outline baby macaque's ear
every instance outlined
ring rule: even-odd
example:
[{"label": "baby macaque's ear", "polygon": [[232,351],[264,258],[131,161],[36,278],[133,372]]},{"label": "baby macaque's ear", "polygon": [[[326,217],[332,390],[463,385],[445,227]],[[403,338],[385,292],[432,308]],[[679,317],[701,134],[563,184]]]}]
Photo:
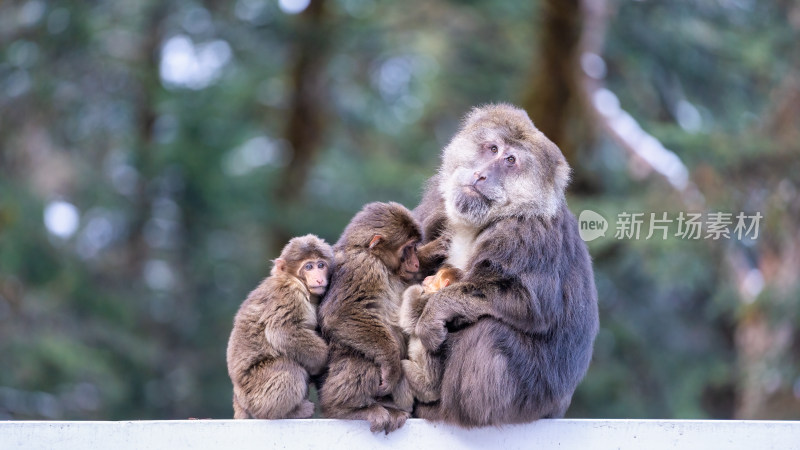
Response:
[{"label": "baby macaque's ear", "polygon": [[271,274],[275,274],[286,271],[286,262],[283,258],[278,258],[273,261],[274,265]]},{"label": "baby macaque's ear", "polygon": [[372,239],[369,244],[369,248],[371,249],[378,245],[383,238],[383,236],[381,235],[374,235]]},{"label": "baby macaque's ear", "polygon": [[442,280],[441,284],[441,288],[444,288],[448,286],[451,282],[452,281],[448,278],[446,278]]}]

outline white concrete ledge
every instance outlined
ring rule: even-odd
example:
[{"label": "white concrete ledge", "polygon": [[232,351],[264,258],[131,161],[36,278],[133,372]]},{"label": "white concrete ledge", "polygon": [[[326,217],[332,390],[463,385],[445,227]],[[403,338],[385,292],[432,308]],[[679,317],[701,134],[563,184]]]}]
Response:
[{"label": "white concrete ledge", "polygon": [[311,449],[316,450],[338,448],[351,450],[366,449],[418,449],[433,448],[446,450],[467,449],[630,449],[759,449],[800,449],[800,421],[697,421],[675,420],[575,420],[569,419],[543,420],[530,424],[468,430],[412,418],[399,430],[388,435],[370,433],[366,422],[315,419],[266,421],[258,420],[126,421],[114,422],[56,422],[16,421],[0,422],[0,449],[174,449]]}]

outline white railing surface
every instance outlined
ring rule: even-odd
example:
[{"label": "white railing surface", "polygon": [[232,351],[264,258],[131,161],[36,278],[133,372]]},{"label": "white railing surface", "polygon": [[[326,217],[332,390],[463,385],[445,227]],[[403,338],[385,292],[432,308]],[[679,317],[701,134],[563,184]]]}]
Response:
[{"label": "white railing surface", "polygon": [[325,419],[303,420],[237,420],[125,421],[114,422],[0,421],[0,450],[21,449],[230,449],[234,450],[305,449],[321,450],[334,449],[421,449],[434,448],[438,450],[475,449],[682,449],[744,449],[751,450],[774,449],[800,449],[800,421],[623,420],[568,419],[544,420],[529,424],[467,430],[412,418],[400,429],[388,435],[371,433],[366,422]]}]

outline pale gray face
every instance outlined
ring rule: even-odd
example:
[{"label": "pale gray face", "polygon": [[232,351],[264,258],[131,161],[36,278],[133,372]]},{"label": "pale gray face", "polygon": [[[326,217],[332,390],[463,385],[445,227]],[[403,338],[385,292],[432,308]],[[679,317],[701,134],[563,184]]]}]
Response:
[{"label": "pale gray face", "polygon": [[502,207],[510,202],[506,183],[512,176],[520,172],[518,150],[500,139],[490,137],[477,141],[477,148],[470,164],[460,167],[454,172],[458,189],[453,193],[455,206],[460,214],[467,217],[481,217],[486,215],[492,207]]},{"label": "pale gray face", "polygon": [[533,172],[536,162],[530,152],[524,149],[520,143],[502,138],[501,134],[492,130],[484,130],[466,139],[456,139],[447,151],[452,154],[446,163],[450,163],[450,176],[444,180],[445,187],[444,192],[448,210],[469,224],[478,225],[515,204],[521,204],[537,191]]},{"label": "pale gray face", "polygon": [[474,109],[469,113],[461,130],[444,150],[442,166],[440,170],[440,191],[444,198],[448,218],[458,224],[470,227],[481,227],[490,221],[505,217],[553,217],[564,202],[564,192],[569,179],[569,166],[557,146],[537,130],[524,111],[503,104]]}]

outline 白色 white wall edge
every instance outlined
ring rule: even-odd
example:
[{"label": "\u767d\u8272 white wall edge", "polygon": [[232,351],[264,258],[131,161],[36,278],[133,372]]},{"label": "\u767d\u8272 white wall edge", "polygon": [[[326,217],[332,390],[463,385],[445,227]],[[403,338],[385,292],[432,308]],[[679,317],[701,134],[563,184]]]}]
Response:
[{"label": "\u767d\u8272 white wall edge", "polygon": [[466,430],[447,425],[431,423],[420,419],[411,419],[400,429],[388,435],[370,433],[367,422],[326,419],[303,420],[240,420],[122,421],[0,421],[0,449],[158,449],[162,448],[258,450],[281,449],[417,449],[434,448],[447,450],[474,449],[638,449],[800,449],[800,421],[631,420],[569,419],[543,420],[529,424]]}]

